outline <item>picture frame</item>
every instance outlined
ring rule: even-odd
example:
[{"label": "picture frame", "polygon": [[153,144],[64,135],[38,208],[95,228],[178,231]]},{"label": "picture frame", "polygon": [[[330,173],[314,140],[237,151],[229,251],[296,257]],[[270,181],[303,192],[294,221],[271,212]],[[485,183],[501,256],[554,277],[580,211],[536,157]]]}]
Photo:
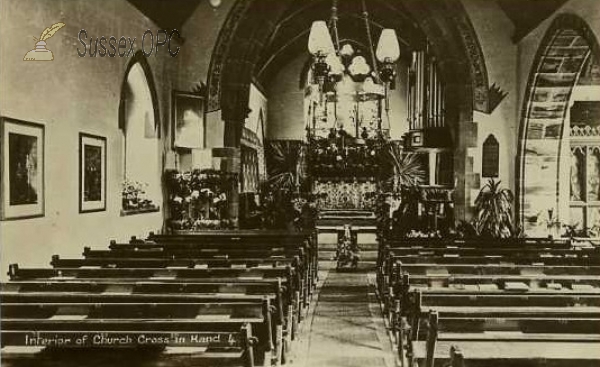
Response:
[{"label": "picture frame", "polygon": [[79,133],[79,212],[84,213],[106,211],[106,186],[107,181],[106,174],[106,160],[107,138],[85,133]]},{"label": "picture frame", "polygon": [[172,96],[172,111],[173,115],[172,120],[172,147],[175,149],[203,149],[206,145],[205,106],[206,100],[203,95],[195,93],[179,91],[173,91]]},{"label": "picture frame", "polygon": [[45,125],[4,117],[0,117],[0,143],[1,201],[0,220],[14,220],[41,217],[45,216]]}]

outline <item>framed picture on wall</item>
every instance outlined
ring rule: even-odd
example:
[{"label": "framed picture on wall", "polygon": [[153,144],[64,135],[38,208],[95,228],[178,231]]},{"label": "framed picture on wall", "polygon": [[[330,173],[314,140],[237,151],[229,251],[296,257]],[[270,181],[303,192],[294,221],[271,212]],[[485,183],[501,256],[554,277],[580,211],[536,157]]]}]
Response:
[{"label": "framed picture on wall", "polygon": [[40,124],[2,117],[0,122],[1,140],[1,174],[2,178],[1,197],[1,216],[2,220],[23,219],[44,216],[45,205],[44,190],[44,174],[45,126]]},{"label": "framed picture on wall", "polygon": [[106,210],[106,138],[84,133],[79,133],[79,212],[81,213],[102,211]]},{"label": "framed picture on wall", "polygon": [[173,91],[172,99],[173,103],[172,109],[173,113],[172,130],[172,135],[173,139],[172,144],[173,148],[196,149],[203,149],[205,145],[205,99],[202,95],[187,92]]}]

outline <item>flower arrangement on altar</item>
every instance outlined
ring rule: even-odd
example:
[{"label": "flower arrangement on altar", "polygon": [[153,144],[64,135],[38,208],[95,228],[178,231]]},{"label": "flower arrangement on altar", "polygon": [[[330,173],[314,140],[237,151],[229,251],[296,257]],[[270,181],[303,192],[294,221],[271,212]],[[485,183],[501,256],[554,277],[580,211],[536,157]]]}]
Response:
[{"label": "flower arrangement on altar", "polygon": [[170,217],[168,224],[172,230],[197,230],[230,228],[230,222],[226,217],[227,205],[227,198],[226,189],[229,183],[230,175],[214,170],[194,170],[189,172],[167,171],[165,179],[169,197]]}]

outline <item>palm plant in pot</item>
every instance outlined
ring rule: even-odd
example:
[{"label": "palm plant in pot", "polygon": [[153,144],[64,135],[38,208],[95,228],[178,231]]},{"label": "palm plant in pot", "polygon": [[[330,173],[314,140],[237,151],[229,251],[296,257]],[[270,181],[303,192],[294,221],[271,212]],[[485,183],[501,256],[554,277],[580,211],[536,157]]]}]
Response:
[{"label": "palm plant in pot", "polygon": [[387,149],[386,154],[382,155],[387,162],[384,162],[384,166],[391,168],[392,175],[388,179],[388,184],[392,184],[392,191],[398,191],[402,187],[406,187],[415,188],[424,182],[425,178],[425,172],[418,155],[414,153],[406,153],[402,151],[402,147],[398,144],[390,144]]},{"label": "palm plant in pot", "polygon": [[505,238],[513,236],[514,232],[514,227],[512,217],[512,204],[514,200],[514,196],[510,189],[500,187],[501,181],[495,181],[491,178],[480,191],[475,201],[476,211],[476,216],[474,219],[474,225],[477,232],[480,236],[496,238]]},{"label": "palm plant in pot", "polygon": [[385,160],[381,163],[384,172],[391,173],[384,179],[384,183],[393,193],[400,194],[401,202],[396,214],[392,220],[393,231],[401,236],[406,234],[417,225],[419,194],[419,187],[425,180],[425,171],[418,154],[403,152],[401,145],[394,143],[390,143],[386,148],[385,152],[380,156]]},{"label": "palm plant in pot", "polygon": [[309,186],[306,162],[306,146],[300,141],[287,140],[269,141],[265,148],[265,154],[267,158],[267,169],[269,178],[265,183],[263,191],[264,201],[263,213],[266,220],[266,226],[272,228],[282,228],[293,229],[300,216],[299,208],[302,196],[306,196]]}]

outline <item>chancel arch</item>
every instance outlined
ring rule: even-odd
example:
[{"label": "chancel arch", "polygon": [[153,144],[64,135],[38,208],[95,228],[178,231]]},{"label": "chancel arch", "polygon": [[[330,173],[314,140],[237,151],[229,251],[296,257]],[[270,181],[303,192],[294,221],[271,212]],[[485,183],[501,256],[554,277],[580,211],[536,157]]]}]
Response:
[{"label": "chancel arch", "polygon": [[[256,0],[252,1],[236,1],[220,33],[212,55],[208,78],[208,108],[213,111],[220,110],[225,126],[224,142],[226,146],[239,147],[242,135],[243,122],[246,117],[250,84],[254,76],[263,84],[268,84],[281,67],[300,55],[307,55],[306,48],[309,30],[315,14],[323,14],[323,19],[328,17],[333,2],[324,0],[310,3],[303,1],[293,2],[288,0],[273,2]],[[440,74],[446,85],[445,116],[448,126],[448,131],[454,146],[454,176],[452,180],[457,188],[455,198],[458,219],[468,217],[470,185],[467,181],[467,150],[471,143],[459,133],[471,129],[474,108],[486,112],[488,87],[486,68],[477,36],[461,3],[455,0],[418,2],[414,1],[394,2],[379,0],[367,2],[370,23],[377,37],[382,26],[397,29],[400,38],[406,37],[410,41],[401,45],[406,51],[413,47],[424,48],[428,44],[430,54],[436,57]],[[364,25],[362,1],[339,2],[340,37],[355,39],[355,44],[368,44],[364,39]]]},{"label": "chancel arch", "polygon": [[540,235],[558,233],[563,225],[572,225],[581,229],[600,225],[600,207],[594,203],[598,201],[597,187],[595,194],[593,187],[598,185],[588,173],[592,170],[598,171],[597,154],[597,121],[590,117],[598,107],[598,91],[600,80],[597,74],[599,51],[597,40],[588,26],[581,18],[571,14],[561,14],[556,17],[546,33],[538,49],[530,74],[524,102],[520,136],[518,198],[518,213],[525,232],[530,235]]}]

